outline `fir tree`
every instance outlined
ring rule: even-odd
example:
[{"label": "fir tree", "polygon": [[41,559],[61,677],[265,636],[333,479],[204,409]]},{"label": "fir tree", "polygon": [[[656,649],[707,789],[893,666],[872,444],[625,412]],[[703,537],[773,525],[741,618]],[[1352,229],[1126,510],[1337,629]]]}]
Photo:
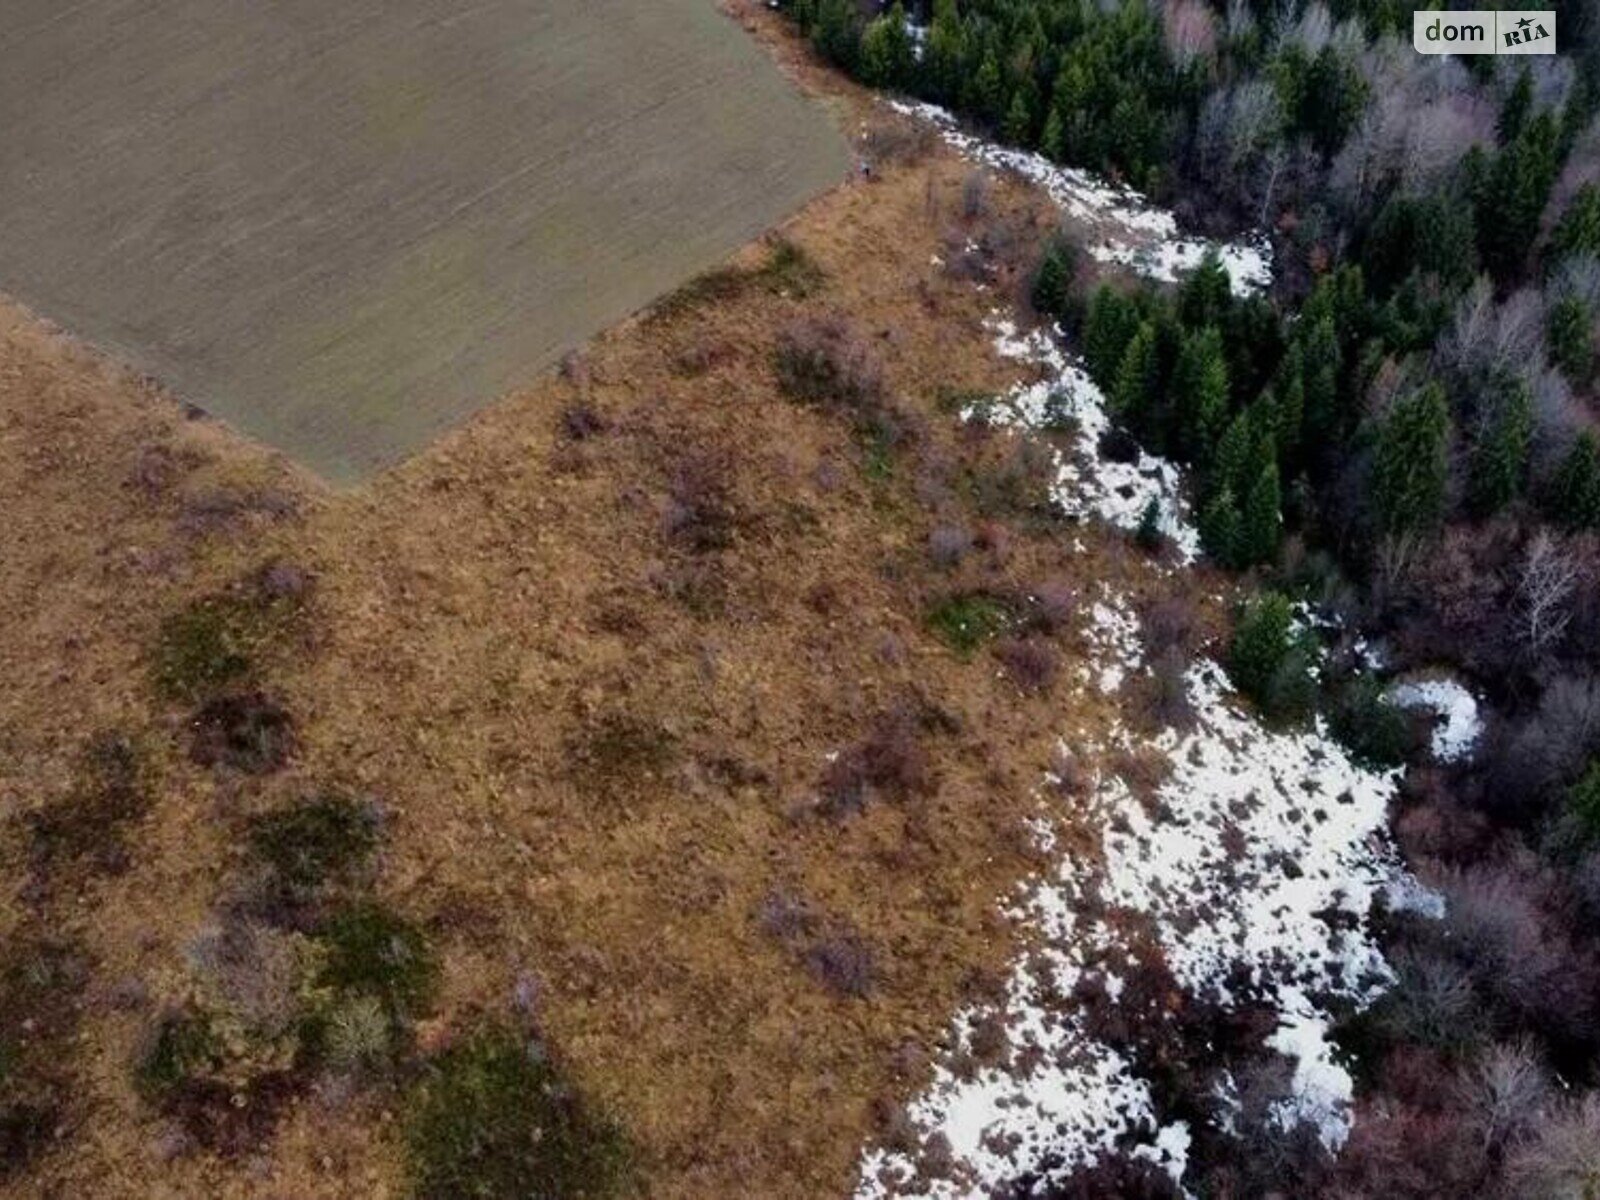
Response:
[{"label": "fir tree", "polygon": [[1083,353],[1091,376],[1106,390],[1112,389],[1129,344],[1139,329],[1140,320],[1135,303],[1105,283],[1095,290],[1090,302],[1083,335]]},{"label": "fir tree", "polygon": [[1161,375],[1158,335],[1155,323],[1147,321],[1141,324],[1128,344],[1118,368],[1111,398],[1115,410],[1131,427],[1146,433],[1152,428],[1156,414],[1151,411],[1154,398],[1159,394]]},{"label": "fir tree", "polygon": [[1062,161],[1066,156],[1065,125],[1059,104],[1053,104],[1050,108],[1041,135],[1039,148],[1046,157],[1054,161]]},{"label": "fir tree", "polygon": [[1226,363],[1219,331],[1212,326],[1185,337],[1176,368],[1173,385],[1178,416],[1176,435],[1178,451],[1186,460],[1203,464],[1207,463],[1226,425],[1228,417],[1230,394]]},{"label": "fir tree", "polygon": [[1238,540],[1238,556],[1246,566],[1265,563],[1275,559],[1282,532],[1282,500],[1277,463],[1269,463],[1252,486],[1244,508]]},{"label": "fir tree", "polygon": [[1585,431],[1577,440],[1562,462],[1551,482],[1547,498],[1547,506],[1553,519],[1571,529],[1600,528],[1600,443],[1593,432]]},{"label": "fir tree", "polygon": [[1557,257],[1583,253],[1600,255],[1600,186],[1590,183],[1582,186],[1574,194],[1552,235],[1551,242],[1552,253]]},{"label": "fir tree", "polygon": [[1419,532],[1435,528],[1443,514],[1447,479],[1447,455],[1450,421],[1443,387],[1431,383],[1397,402],[1379,429],[1373,472],[1373,490],[1380,527],[1387,533]]},{"label": "fir tree", "polygon": [[1005,140],[1013,144],[1025,147],[1032,146],[1032,115],[1024,90],[1019,88],[1013,96],[1002,127],[1002,135]]},{"label": "fir tree", "polygon": [[887,89],[902,89],[910,86],[916,65],[914,50],[903,5],[898,0],[887,12],[871,22],[861,40],[859,70],[862,79],[871,86]]},{"label": "fir tree", "polygon": [[1211,249],[1185,281],[1179,291],[1179,316],[1184,325],[1192,330],[1209,326],[1222,328],[1232,306],[1232,292],[1230,278],[1217,252]]},{"label": "fir tree", "polygon": [[1072,298],[1072,291],[1075,272],[1075,255],[1070,244],[1060,238],[1054,238],[1048,246],[1035,275],[1031,293],[1032,304],[1039,313],[1058,318],[1067,314]]},{"label": "fir tree", "polygon": [[1223,486],[1202,509],[1198,525],[1202,546],[1211,557],[1221,565],[1229,568],[1239,566],[1242,519],[1234,493],[1230,487]]}]

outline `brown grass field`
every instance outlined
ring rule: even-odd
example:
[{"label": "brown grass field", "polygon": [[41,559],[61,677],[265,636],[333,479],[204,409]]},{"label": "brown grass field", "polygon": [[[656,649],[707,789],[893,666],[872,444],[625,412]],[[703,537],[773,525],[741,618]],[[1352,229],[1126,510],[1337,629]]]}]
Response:
[{"label": "brown grass field", "polygon": [[[428,930],[445,962],[443,993],[420,1041],[444,1046],[483,1016],[507,1013],[519,976],[539,980],[538,1022],[580,1086],[614,1115],[637,1150],[640,1193],[661,1197],[836,1196],[849,1192],[859,1150],[925,1081],[954,1009],[990,988],[1019,946],[998,905],[1037,864],[1025,826],[1058,741],[1099,737],[1119,715],[1110,699],[1022,693],[986,649],[964,661],[928,632],[927,602],[959,586],[1022,594],[1052,582],[1083,594],[1099,578],[1152,598],[1169,585],[1125,539],[974,508],[972,482],[1012,450],[1007,435],[960,428],[937,399],[951,389],[995,390],[1017,376],[993,355],[984,317],[1019,291],[1027,253],[1056,218],[1018,184],[997,182],[984,223],[1017,248],[984,292],[931,262],[981,230],[961,216],[964,164],[903,132],[869,97],[815,65],[761,5],[737,6],[749,33],[844,124],[910,147],[873,175],[816,198],[783,231],[826,275],[804,298],[780,288],[710,286],[597,336],[564,372],[525,385],[403,463],[352,489],[332,490],[279,455],[242,440],[14,306],[0,311],[0,807],[0,948],[44,935],[71,944],[88,966],[54,1046],[72,1096],[46,1154],[0,1190],[23,1197],[357,1197],[405,1195],[395,1091],[317,1086],[294,1098],[269,1138],[241,1156],[178,1151],[165,1120],[133,1090],[131,1064],[157,1013],[196,987],[187,954],[234,880],[248,815],[310,788],[336,786],[377,798],[390,814],[378,891]],[[188,753],[191,710],[151,686],[151,656],[163,619],[272,563],[287,564],[312,580],[304,620],[262,656],[260,681],[294,715],[299,743],[285,770],[256,777],[198,766]],[[150,749],[156,798],[108,869],[39,880],[22,838],[25,816],[73,790],[86,740],[122,730]],[[913,435],[884,461],[838,415],[784,399],[771,366],[778,329],[803,315],[845,314],[869,343]],[[813,801],[827,760],[896,708],[928,716],[926,788],[844,820],[817,814]],[[871,949],[877,982],[865,999],[834,994],[758,918],[775,890],[797,897]],[[347,451],[367,464],[424,435],[456,402],[433,394],[398,442],[361,432],[360,450],[338,450],[331,426],[304,442],[322,468]],[[710,475],[722,519],[715,544],[688,547],[676,533],[686,482]],[[929,530],[954,521],[981,530],[980,549],[955,569],[929,561]],[[654,748],[642,767],[596,768],[599,735],[634,730]],[[1065,675],[1083,650],[1075,623],[1051,635]],[[429,380],[368,342],[380,377]],[[1098,842],[1066,809],[1059,835],[1088,854]],[[737,232],[723,221],[691,258]],[[270,361],[291,371],[290,341],[278,341]],[[219,357],[216,370],[264,379]]]},{"label": "brown grass field", "polygon": [[342,484],[393,463],[688,276],[709,267],[846,175],[845,143],[708,0],[490,0],[465,7],[435,0],[249,3],[12,0],[0,32],[0,126],[7,130],[0,180],[0,290],[159,378],[178,395]]}]

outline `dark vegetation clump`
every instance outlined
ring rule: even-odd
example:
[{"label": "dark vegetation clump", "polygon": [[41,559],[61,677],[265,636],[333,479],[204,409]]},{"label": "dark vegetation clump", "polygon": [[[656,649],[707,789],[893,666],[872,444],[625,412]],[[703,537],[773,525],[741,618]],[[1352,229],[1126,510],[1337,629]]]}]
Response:
[{"label": "dark vegetation clump", "polygon": [[1228,666],[1234,684],[1257,703],[1266,718],[1276,721],[1299,720],[1309,713],[1317,697],[1312,671],[1316,658],[1315,635],[1297,626],[1293,607],[1287,596],[1267,592],[1252,601],[1240,617],[1229,649]]},{"label": "dark vegetation clump", "polygon": [[421,929],[373,899],[355,901],[334,913],[317,932],[326,957],[318,977],[319,985],[346,996],[367,996],[377,1001],[396,1024],[427,1013],[438,986],[439,964]]},{"label": "dark vegetation clump", "polygon": [[808,969],[817,980],[838,996],[853,999],[865,998],[871,994],[875,981],[875,961],[870,949],[860,937],[852,932],[836,932],[819,937],[805,952],[804,958]]},{"label": "dark vegetation clump", "polygon": [[0,946],[0,1186],[14,1179],[61,1142],[60,1136],[75,1127],[81,1115],[75,1112],[79,1092],[70,1073],[70,1063],[89,966],[82,954],[69,944],[21,931]]},{"label": "dark vegetation clump", "polygon": [[792,300],[806,299],[822,289],[827,281],[826,272],[804,249],[786,237],[769,238],[766,258],[762,264],[753,268],[726,266],[705,273],[689,281],[656,303],[650,311],[649,319],[659,322],[683,317],[711,304],[735,301],[753,292],[762,292]]},{"label": "dark vegetation clump", "polygon": [[198,764],[209,767],[222,767],[248,775],[264,775],[282,768],[296,750],[297,740],[293,718],[280,702],[264,692],[252,691],[225,694],[209,701],[199,709],[192,721],[191,757]]},{"label": "dark vegetation clump", "polygon": [[733,495],[731,467],[725,454],[701,453],[682,458],[673,471],[663,525],[668,540],[692,553],[703,554],[727,549],[733,544],[740,522]]},{"label": "dark vegetation clump", "polygon": [[660,723],[622,711],[611,711],[586,723],[567,740],[567,757],[570,765],[578,774],[595,782],[610,786],[639,784],[659,776],[672,766],[679,756],[678,739]]},{"label": "dark vegetation clump", "polygon": [[151,803],[152,773],[146,753],[134,738],[121,732],[106,732],[92,739],[84,752],[79,781],[69,794],[23,816],[32,868],[43,880],[70,864],[86,865],[91,869],[105,872],[119,870],[127,861],[123,837],[126,826],[142,817]]},{"label": "dark vegetation clump", "polygon": [[316,795],[251,818],[245,841],[251,859],[268,872],[273,886],[291,896],[306,896],[328,887],[352,884],[364,878],[380,839],[381,821],[377,808],[370,803],[358,801],[336,792]]},{"label": "dark vegetation clump", "polygon": [[511,1030],[492,1026],[479,1031],[426,1064],[408,1091],[403,1127],[411,1187],[420,1200],[522,1200],[537,1197],[595,1200],[622,1193],[632,1175],[632,1152],[620,1128],[575,1090],[541,1046]]},{"label": "dark vegetation clump", "polygon": [[932,633],[963,658],[969,657],[985,643],[1005,632],[1015,622],[1012,604],[1002,598],[985,592],[962,592],[939,599],[928,609],[925,620]]}]

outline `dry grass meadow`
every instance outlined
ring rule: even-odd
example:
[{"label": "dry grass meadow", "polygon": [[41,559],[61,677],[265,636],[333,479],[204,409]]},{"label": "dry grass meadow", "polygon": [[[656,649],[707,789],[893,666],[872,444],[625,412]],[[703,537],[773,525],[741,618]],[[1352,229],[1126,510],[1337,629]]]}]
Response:
[{"label": "dry grass meadow", "polygon": [[[69,1096],[42,1155],[0,1188],[17,1196],[360,1197],[405,1194],[399,1088],[309,1080],[275,1109],[266,1129],[227,1152],[190,1147],[135,1087],[132,1067],[160,1012],[196,995],[195,949],[236,887],[250,817],[296,796],[331,788],[374,799],[386,816],[374,891],[424,930],[443,961],[441,992],[416,1031],[420,1056],[521,1005],[587,1096],[613,1115],[636,1150],[636,1191],[662,1197],[842,1195],[861,1148],[923,1083],[954,1009],[994,985],[1017,945],[998,904],[1037,865],[1026,825],[1060,738],[1090,739],[1118,716],[1107,701],[1023,688],[986,646],[964,659],[929,630],[928,606],[951,594],[1082,596],[1097,577],[1151,596],[1163,585],[1131,543],[1090,528],[1061,529],[1027,505],[1028,476],[1008,435],[957,425],[947,397],[1013,383],[983,324],[991,306],[1017,294],[1031,249],[1055,219],[1021,187],[997,180],[981,217],[963,215],[964,165],[811,61],[759,5],[738,6],[749,33],[851,133],[884,152],[879,171],[813,200],[781,232],[822,274],[765,272],[776,242],[747,246],[731,267],[595,338],[580,354],[362,486],[333,491],[281,456],[248,443],[13,306],[0,310],[0,679],[0,946],[63,945],[80,965],[53,1018],[28,1027]],[[195,705],[158,688],[156,648],[176,613],[267,577],[295,595],[296,618],[253,646],[249,685],[289,713],[295,735],[285,763],[258,775],[199,762]],[[153,782],[148,809],[123,822],[118,852],[44,861],[29,848],[29,819],[81,786],[85,747],[111,731],[142,747]],[[781,330],[840,320],[881,370],[893,437],[783,395],[773,365]],[[890,757],[859,814],[833,811],[829,755]],[[933,262],[973,236],[995,247],[987,291]],[[1066,674],[1081,651],[1075,614],[1036,634]],[[959,565],[933,561],[929,534],[951,524],[975,534]],[[1098,839],[1067,821],[1061,837],[1088,852]],[[870,958],[870,982],[838,977]]]}]

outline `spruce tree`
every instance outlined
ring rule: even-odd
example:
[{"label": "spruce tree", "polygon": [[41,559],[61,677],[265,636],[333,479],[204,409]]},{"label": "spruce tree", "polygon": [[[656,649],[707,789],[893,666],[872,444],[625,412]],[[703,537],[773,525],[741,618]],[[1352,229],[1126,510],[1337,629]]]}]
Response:
[{"label": "spruce tree", "polygon": [[1036,272],[1031,292],[1031,298],[1034,309],[1044,315],[1059,318],[1066,314],[1072,299],[1072,288],[1074,276],[1074,254],[1070,244],[1056,237],[1049,244]]},{"label": "spruce tree", "polygon": [[1230,395],[1226,363],[1219,331],[1214,327],[1208,327],[1185,337],[1173,381],[1177,414],[1176,445],[1181,456],[1191,462],[1206,464],[1227,425]]},{"label": "spruce tree", "polygon": [[1548,310],[1546,330],[1551,357],[1569,381],[1580,388],[1587,383],[1594,367],[1593,315],[1580,297],[1569,295],[1557,300]]},{"label": "spruce tree", "polygon": [[1129,344],[1139,329],[1140,319],[1134,302],[1106,284],[1100,284],[1090,302],[1083,335],[1083,354],[1090,374],[1103,389],[1111,390]]},{"label": "spruce tree", "polygon": [[874,87],[889,89],[904,89],[911,85],[916,62],[911,36],[906,24],[906,15],[902,4],[897,2],[884,14],[871,22],[861,40],[859,70],[863,81]]},{"label": "spruce tree", "polygon": [[1184,282],[1179,291],[1179,316],[1184,325],[1192,330],[1209,326],[1222,327],[1229,313],[1232,302],[1231,280],[1218,254],[1214,249],[1207,252],[1200,263]]},{"label": "spruce tree", "polygon": [[1470,462],[1469,503],[1476,516],[1491,516],[1512,502],[1522,491],[1527,468],[1532,425],[1532,401],[1527,384],[1519,379],[1508,379],[1499,388],[1472,449]]},{"label": "spruce tree", "polygon": [[1111,398],[1116,413],[1133,428],[1148,438],[1155,425],[1157,415],[1151,411],[1153,398],[1159,393],[1161,372],[1157,329],[1152,321],[1141,323],[1126,349],[1119,365]]},{"label": "spruce tree", "polygon": [[1373,469],[1373,492],[1380,528],[1387,533],[1422,532],[1434,528],[1443,517],[1447,479],[1447,455],[1450,419],[1443,387],[1435,383],[1425,386],[1398,401],[1380,427]]},{"label": "spruce tree", "polygon": [[1032,145],[1032,115],[1025,91],[1019,87],[1014,93],[1002,127],[1002,137],[1008,142],[1026,148]]},{"label": "spruce tree", "polygon": [[1580,253],[1600,255],[1600,186],[1589,182],[1575,192],[1552,235],[1551,250],[1557,258]]},{"label": "spruce tree", "polygon": [[1051,105],[1042,131],[1039,148],[1046,157],[1057,162],[1064,160],[1066,156],[1065,123],[1062,117],[1059,103]]},{"label": "spruce tree", "polygon": [[1244,508],[1238,540],[1238,556],[1246,566],[1270,562],[1275,558],[1282,533],[1282,500],[1277,463],[1269,463],[1252,486]]},{"label": "spruce tree", "polygon": [[1234,492],[1227,486],[1222,486],[1202,509],[1198,524],[1198,530],[1203,548],[1220,565],[1232,568],[1241,566],[1239,553],[1241,540],[1242,519]]}]

